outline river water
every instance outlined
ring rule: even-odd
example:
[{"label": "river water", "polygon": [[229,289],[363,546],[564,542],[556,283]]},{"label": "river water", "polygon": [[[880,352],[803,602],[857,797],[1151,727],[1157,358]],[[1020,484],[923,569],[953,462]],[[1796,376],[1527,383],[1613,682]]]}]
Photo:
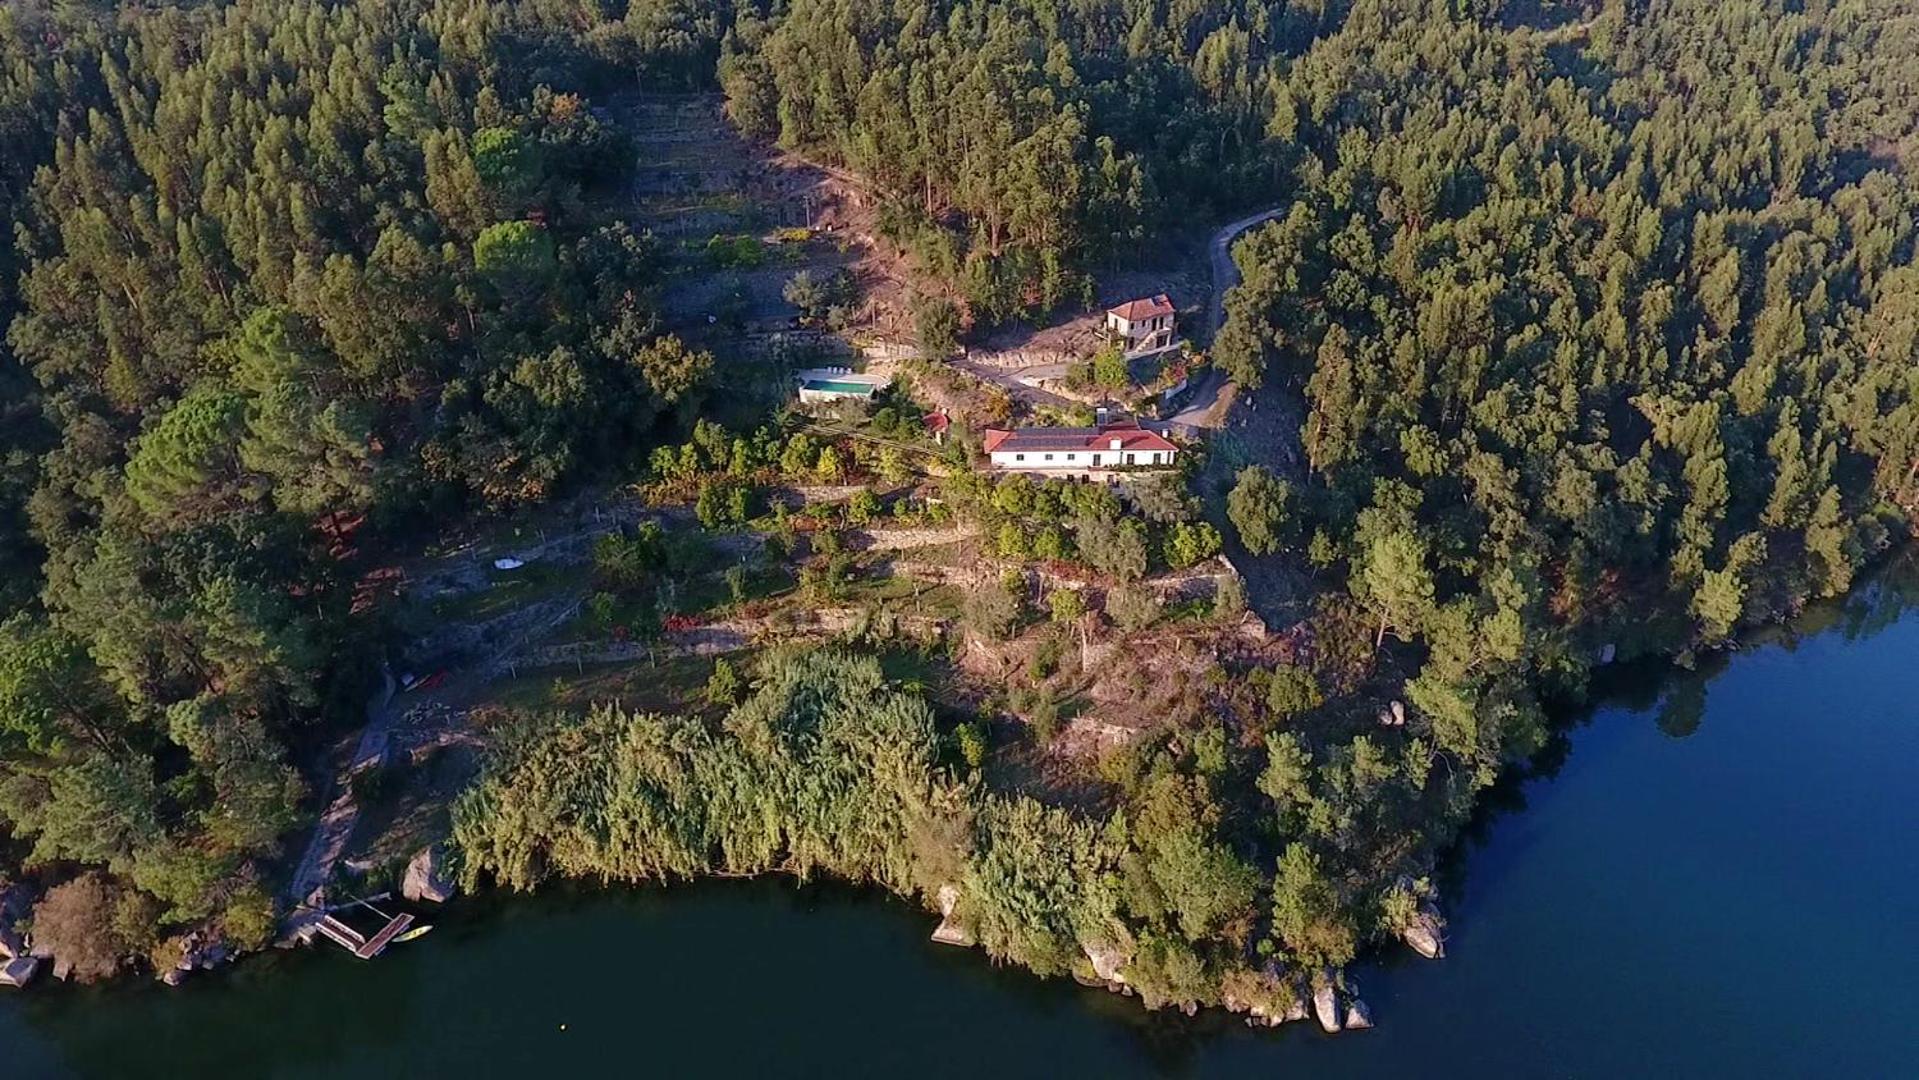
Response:
[{"label": "river water", "polygon": [[1322,1076],[1919,1075],[1919,612],[1907,608],[1915,568],[1908,560],[1853,597],[1694,675],[1617,674],[1606,704],[1571,725],[1539,775],[1503,786],[1445,874],[1451,955],[1433,964],[1398,948],[1356,973],[1381,1027],[1328,1038],[1306,1024],[1254,1031],[1225,1016],[1146,1015],[1132,1000],[991,966],[979,952],[931,945],[926,915],[869,893],[775,881],[718,883],[667,890],[555,889],[534,897],[456,903],[429,937],[362,964],[333,949],[269,956],[172,991],[148,984],[76,989],[50,983],[0,998],[0,1077],[213,1077],[591,1075],[1201,1076],[1306,1073]]}]

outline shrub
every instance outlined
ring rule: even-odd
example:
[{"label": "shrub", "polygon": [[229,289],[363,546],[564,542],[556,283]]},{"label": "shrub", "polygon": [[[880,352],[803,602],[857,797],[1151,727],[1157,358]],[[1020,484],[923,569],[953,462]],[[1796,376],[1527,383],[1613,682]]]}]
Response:
[{"label": "shrub", "polygon": [[843,477],[845,469],[840,453],[832,446],[821,448],[813,470],[821,481],[829,483],[837,481]]},{"label": "shrub", "polygon": [[220,921],[227,937],[240,949],[253,950],[263,948],[272,941],[277,927],[277,913],[273,897],[257,883],[250,883],[235,891],[228,903]]},{"label": "shrub", "polygon": [[72,978],[84,983],[110,977],[119,970],[130,951],[123,936],[125,918],[118,918],[123,890],[104,874],[94,871],[52,888],[33,910],[33,934],[36,947],[50,953],[58,966],[68,968]]},{"label": "shrub", "polygon": [[1292,495],[1291,486],[1256,464],[1241,471],[1228,497],[1228,516],[1248,551],[1257,556],[1278,552],[1282,542],[1282,532]]},{"label": "shrub", "polygon": [[700,484],[695,503],[696,516],[702,526],[709,530],[717,530],[744,525],[753,515],[756,491],[752,485],[733,476],[725,476],[705,480]]},{"label": "shrub", "polygon": [[600,537],[594,544],[594,573],[596,581],[604,588],[616,591],[636,591],[648,585],[666,562],[666,548],[664,531],[656,522],[645,522],[633,534],[611,533]]},{"label": "shrub", "polygon": [[714,266],[721,268],[753,269],[762,265],[765,260],[764,250],[758,238],[748,235],[722,235],[710,237],[706,245],[706,255]]},{"label": "shrub", "polygon": [[1237,574],[1229,573],[1217,579],[1213,602],[1213,615],[1222,618],[1236,618],[1246,610],[1247,598],[1244,584]]},{"label": "shrub", "polygon": [[1277,718],[1287,719],[1318,707],[1323,703],[1323,695],[1314,675],[1306,669],[1290,666],[1280,666],[1273,670],[1268,680],[1267,704]]},{"label": "shrub", "polygon": [[1187,523],[1179,521],[1168,528],[1165,545],[1165,560],[1172,569],[1185,569],[1218,555],[1222,548],[1221,537],[1215,528],[1208,522]]},{"label": "shrub", "polygon": [[1032,553],[1035,557],[1053,561],[1064,561],[1072,556],[1072,547],[1064,531],[1056,526],[1049,525],[1040,529],[1033,539]]},{"label": "shrub", "polygon": [[1049,745],[1058,735],[1062,727],[1059,705],[1051,690],[1042,690],[1031,703],[1028,712],[1028,721],[1036,743],[1043,747]]},{"label": "shrub", "polygon": [[997,534],[995,546],[998,553],[1001,557],[1012,559],[1023,559],[1028,555],[1027,548],[1026,533],[1018,522],[1009,520],[1002,524]]},{"label": "shrub", "polygon": [[1132,384],[1128,362],[1120,345],[1114,341],[1102,347],[1091,360],[1089,374],[1094,384],[1109,391],[1119,391],[1129,388]]},{"label": "shrub", "polygon": [[704,689],[704,697],[708,704],[718,707],[730,707],[738,703],[744,692],[744,682],[733,664],[725,656],[717,659]]},{"label": "shrub", "polygon": [[946,298],[921,296],[915,302],[913,308],[916,333],[921,351],[929,359],[945,358],[957,348],[961,322],[958,307]]},{"label": "shrub", "polygon": [[1018,597],[1002,583],[988,585],[968,593],[962,609],[962,619],[967,628],[981,637],[991,640],[1002,640],[1009,636],[1017,626],[1021,614]]},{"label": "shrub", "polygon": [[970,769],[977,770],[982,766],[990,748],[985,721],[976,720],[962,723],[955,728],[954,737],[955,744],[962,759]]},{"label": "shrub", "polygon": [[1105,601],[1105,612],[1123,630],[1134,632],[1144,629],[1152,624],[1158,617],[1160,607],[1158,599],[1147,589],[1131,586],[1121,586],[1108,591]]},{"label": "shrub", "polygon": [[1034,652],[1029,665],[1029,677],[1037,681],[1049,678],[1058,671],[1062,648],[1060,640],[1056,637],[1047,637]]},{"label": "shrub", "polygon": [[1143,576],[1147,568],[1147,550],[1144,524],[1134,519],[1121,519],[1102,513],[1082,513],[1076,521],[1076,542],[1086,562],[1094,568],[1123,582],[1133,581]]},{"label": "shrub", "polygon": [[1084,596],[1077,590],[1065,588],[1054,588],[1048,597],[1049,608],[1053,621],[1064,624],[1076,622],[1086,614],[1087,606]]},{"label": "shrub", "polygon": [[709,480],[700,486],[695,507],[696,516],[702,527],[712,530],[722,528],[732,523],[729,519],[729,506],[727,490],[731,485]]}]

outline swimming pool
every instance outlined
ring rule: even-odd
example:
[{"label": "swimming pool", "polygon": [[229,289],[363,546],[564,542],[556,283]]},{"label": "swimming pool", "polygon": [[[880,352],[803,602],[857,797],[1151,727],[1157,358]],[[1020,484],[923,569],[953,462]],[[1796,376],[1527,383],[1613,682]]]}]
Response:
[{"label": "swimming pool", "polygon": [[878,388],[872,383],[853,381],[808,379],[801,384],[803,389],[825,392],[866,396],[870,396]]}]

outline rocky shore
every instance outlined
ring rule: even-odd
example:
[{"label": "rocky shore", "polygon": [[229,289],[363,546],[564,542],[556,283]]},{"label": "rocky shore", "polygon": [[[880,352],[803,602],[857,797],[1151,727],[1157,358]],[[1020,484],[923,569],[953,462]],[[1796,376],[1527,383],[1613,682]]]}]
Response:
[{"label": "rocky shore", "polygon": [[[1372,1028],[1375,1023],[1371,1007],[1359,996],[1355,981],[1343,970],[1321,970],[1306,978],[1271,964],[1262,968],[1237,971],[1225,976],[1221,1004],[1227,1011],[1243,1015],[1249,1025],[1271,1027],[1311,1018],[1328,1034]],[[1132,956],[1130,948],[1109,940],[1082,940],[1083,966],[1073,974],[1079,982],[1129,996],[1137,994],[1125,973]],[[930,939],[938,943],[967,947],[976,944],[976,936],[963,919],[960,888],[950,883],[938,888],[935,898],[941,920]],[[1425,959],[1443,958],[1445,921],[1435,903],[1426,900],[1401,935],[1404,942]],[[1189,1007],[1185,1010],[1190,1016],[1199,1010]]]}]

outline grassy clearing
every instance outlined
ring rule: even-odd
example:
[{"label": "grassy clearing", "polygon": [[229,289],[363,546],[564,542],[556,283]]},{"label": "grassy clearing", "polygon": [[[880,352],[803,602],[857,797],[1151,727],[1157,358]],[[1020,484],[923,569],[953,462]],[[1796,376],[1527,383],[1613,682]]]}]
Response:
[{"label": "grassy clearing", "polygon": [[844,586],[841,599],[851,605],[883,605],[893,613],[948,619],[958,618],[963,600],[963,592],[955,586],[924,582],[900,576],[853,579]]},{"label": "grassy clearing", "polygon": [[486,572],[490,583],[486,588],[433,601],[429,609],[437,619],[454,622],[481,622],[588,584],[589,571],[585,567],[549,562],[533,562],[513,571],[502,571],[489,567]]},{"label": "grassy clearing", "polygon": [[[550,668],[496,683],[490,696],[493,703],[506,708],[534,710],[580,710],[605,701],[636,711],[678,711],[694,699],[711,675],[715,658],[662,655],[657,662],[638,661]],[[729,658],[736,664],[742,663],[747,654],[743,652]]]}]

